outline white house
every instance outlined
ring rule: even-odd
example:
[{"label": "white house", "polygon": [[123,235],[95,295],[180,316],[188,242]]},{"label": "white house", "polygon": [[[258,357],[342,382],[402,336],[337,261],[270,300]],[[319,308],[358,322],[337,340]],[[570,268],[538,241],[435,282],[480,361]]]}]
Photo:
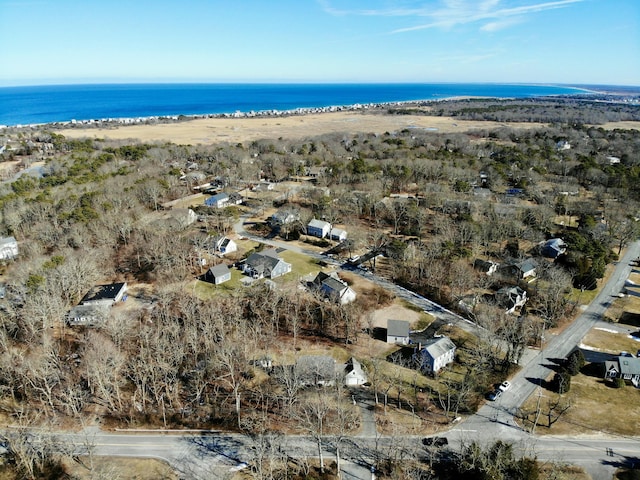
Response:
[{"label": "white house", "polygon": [[336,273],[328,274],[320,271],[313,281],[313,285],[317,287],[326,297],[343,305],[352,302],[356,299],[356,293],[348,284],[339,278]]},{"label": "white house", "polygon": [[338,241],[342,242],[343,241],[347,239],[347,233],[345,230],[337,228],[331,228],[330,233],[329,235],[331,240]]},{"label": "white house", "polygon": [[18,255],[18,243],[14,237],[11,236],[9,237],[0,238],[0,260],[10,260],[16,258]]},{"label": "white house", "polygon": [[328,236],[331,230],[331,224],[328,222],[316,219],[312,219],[308,224],[307,227],[307,234],[313,236],[319,237],[320,238],[324,238]]},{"label": "white house", "polygon": [[72,308],[67,315],[67,324],[74,326],[96,326],[104,324],[108,318],[109,314],[109,306],[104,304],[90,304],[86,305],[78,305]]},{"label": "white house", "polygon": [[364,385],[368,380],[366,375],[362,368],[361,364],[358,360],[353,357],[351,357],[349,361],[345,365],[345,375],[344,382],[346,386],[357,386]]},{"label": "white house", "polygon": [[456,347],[449,337],[444,337],[432,338],[429,342],[417,348],[414,357],[422,371],[432,374],[436,374],[441,369],[450,363],[454,361]]},{"label": "white house", "polygon": [[281,259],[275,249],[269,249],[261,252],[257,252],[250,255],[245,261],[243,265],[243,272],[249,275],[255,279],[264,278],[276,278],[287,273],[291,272],[292,265]]},{"label": "white house", "polygon": [[238,251],[237,250],[237,244],[231,239],[225,236],[220,236],[212,239],[210,244],[210,248],[213,252],[220,255],[224,255]]}]

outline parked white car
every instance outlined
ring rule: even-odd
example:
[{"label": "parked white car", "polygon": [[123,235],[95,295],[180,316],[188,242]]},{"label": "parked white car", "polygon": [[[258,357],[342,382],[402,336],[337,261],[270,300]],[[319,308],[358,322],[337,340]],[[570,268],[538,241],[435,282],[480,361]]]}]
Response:
[{"label": "parked white car", "polygon": [[505,381],[501,383],[498,388],[499,389],[503,392],[507,391],[511,386],[510,382],[509,381]]}]

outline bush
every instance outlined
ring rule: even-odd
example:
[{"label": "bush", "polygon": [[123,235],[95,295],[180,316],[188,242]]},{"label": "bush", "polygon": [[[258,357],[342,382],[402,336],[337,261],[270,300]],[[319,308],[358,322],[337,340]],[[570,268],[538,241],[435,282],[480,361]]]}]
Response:
[{"label": "bush", "polygon": [[568,370],[563,368],[560,372],[556,373],[553,380],[553,386],[556,392],[560,394],[566,393],[570,390],[571,380],[571,375]]},{"label": "bush", "polygon": [[584,356],[581,350],[574,350],[568,357],[566,360],[566,369],[571,376],[577,375],[584,366],[585,362]]},{"label": "bush", "polygon": [[622,388],[626,386],[626,383],[624,379],[619,377],[618,377],[613,380],[613,384],[615,388]]}]

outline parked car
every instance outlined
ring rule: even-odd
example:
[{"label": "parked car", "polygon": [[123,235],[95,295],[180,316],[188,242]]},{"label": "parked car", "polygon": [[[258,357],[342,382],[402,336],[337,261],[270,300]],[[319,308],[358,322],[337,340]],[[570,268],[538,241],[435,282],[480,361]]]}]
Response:
[{"label": "parked car", "polygon": [[509,381],[503,381],[497,388],[503,392],[507,391],[510,387],[511,385]]},{"label": "parked car", "polygon": [[423,445],[427,446],[431,446],[440,447],[448,445],[448,439],[444,437],[425,437],[422,441]]},{"label": "parked car", "polygon": [[488,398],[490,401],[494,401],[498,399],[502,394],[502,390],[498,389],[495,389],[495,390],[490,393],[489,392]]}]

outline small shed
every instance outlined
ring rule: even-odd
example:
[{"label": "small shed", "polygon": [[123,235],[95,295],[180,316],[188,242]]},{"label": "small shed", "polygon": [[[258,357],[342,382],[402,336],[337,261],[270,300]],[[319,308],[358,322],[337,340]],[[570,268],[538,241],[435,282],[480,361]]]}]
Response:
[{"label": "small shed", "polygon": [[392,343],[390,344],[399,343],[405,345],[409,343],[410,331],[410,324],[408,321],[400,320],[396,320],[390,319],[387,323],[387,343]]}]

